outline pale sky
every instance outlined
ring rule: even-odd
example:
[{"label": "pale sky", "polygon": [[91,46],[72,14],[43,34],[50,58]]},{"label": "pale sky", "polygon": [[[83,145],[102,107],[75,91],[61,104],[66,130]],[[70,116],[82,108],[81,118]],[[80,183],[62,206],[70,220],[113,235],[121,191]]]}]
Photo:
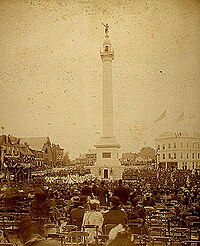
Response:
[{"label": "pale sky", "polygon": [[[102,130],[101,125],[102,64],[99,52],[104,39],[104,29],[102,23],[109,23],[110,39],[114,48],[115,56],[113,63],[114,110],[114,118],[115,134],[121,147],[121,152],[136,152],[145,145],[154,147],[154,141],[156,136],[163,131],[189,131],[200,132],[200,34],[199,30],[200,22],[200,0],[131,0],[127,1],[117,0],[31,0],[0,0],[0,118],[1,134],[11,134],[18,137],[49,136],[52,142],[60,144],[73,158],[93,148],[98,141]],[[166,108],[168,117],[154,124],[154,122],[162,113]],[[184,120],[177,123],[177,119],[184,112]]]}]

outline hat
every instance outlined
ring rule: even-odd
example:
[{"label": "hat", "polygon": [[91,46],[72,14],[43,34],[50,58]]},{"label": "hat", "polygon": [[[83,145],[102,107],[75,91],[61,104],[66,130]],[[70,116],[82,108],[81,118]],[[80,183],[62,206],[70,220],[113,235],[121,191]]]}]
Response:
[{"label": "hat", "polygon": [[89,204],[94,204],[99,205],[100,203],[100,201],[96,199],[90,199],[89,202]]},{"label": "hat", "polygon": [[79,196],[75,196],[71,198],[71,202],[76,203],[80,201],[80,200]]},{"label": "hat", "polygon": [[81,196],[78,202],[80,204],[82,204],[87,203],[88,199],[88,197],[86,196]]},{"label": "hat", "polygon": [[120,197],[114,196],[113,196],[110,201],[115,205],[120,205],[121,203],[120,199],[118,198]]}]

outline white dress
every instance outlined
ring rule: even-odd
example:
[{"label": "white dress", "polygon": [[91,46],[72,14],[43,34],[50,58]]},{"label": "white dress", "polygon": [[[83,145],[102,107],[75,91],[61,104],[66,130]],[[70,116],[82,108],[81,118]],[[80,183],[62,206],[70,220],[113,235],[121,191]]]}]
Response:
[{"label": "white dress", "polygon": [[[102,234],[102,227],[104,218],[103,217],[102,213],[98,211],[91,210],[84,213],[83,221],[82,225],[82,229],[84,225],[95,225],[99,227],[98,229],[98,233]],[[96,236],[96,229],[94,228],[85,228],[85,231],[89,233],[89,235],[88,242],[91,243],[95,242],[95,240],[94,236]]]}]

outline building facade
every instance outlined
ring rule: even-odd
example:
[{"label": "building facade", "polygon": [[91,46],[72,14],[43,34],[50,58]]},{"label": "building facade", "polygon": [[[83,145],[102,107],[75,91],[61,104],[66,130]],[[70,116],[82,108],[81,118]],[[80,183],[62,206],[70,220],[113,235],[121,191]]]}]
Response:
[{"label": "building facade", "polygon": [[186,170],[188,169],[192,170],[197,171],[199,172],[200,166],[200,134],[196,133],[180,132],[175,133],[171,132],[163,132],[156,140],[156,145],[157,153],[156,151],[157,159],[157,167],[169,169],[182,169]]}]

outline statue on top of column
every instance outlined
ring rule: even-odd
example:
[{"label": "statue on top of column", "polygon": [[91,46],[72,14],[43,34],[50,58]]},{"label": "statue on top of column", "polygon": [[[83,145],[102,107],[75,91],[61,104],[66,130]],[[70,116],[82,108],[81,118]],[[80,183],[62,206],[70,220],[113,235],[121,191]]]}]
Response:
[{"label": "statue on top of column", "polygon": [[109,34],[108,36],[109,33],[109,29],[108,31],[109,25],[107,24],[102,23],[105,27],[105,35],[106,33],[105,37],[109,37]]}]

